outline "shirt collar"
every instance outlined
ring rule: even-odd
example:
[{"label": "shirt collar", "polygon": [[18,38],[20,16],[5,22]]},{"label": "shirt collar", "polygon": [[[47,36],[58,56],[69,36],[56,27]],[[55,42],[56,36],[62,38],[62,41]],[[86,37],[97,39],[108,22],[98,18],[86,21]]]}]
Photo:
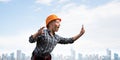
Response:
[{"label": "shirt collar", "polygon": [[[51,32],[48,28],[47,30],[49,34]],[[55,34],[56,33],[52,34],[55,35]]]}]

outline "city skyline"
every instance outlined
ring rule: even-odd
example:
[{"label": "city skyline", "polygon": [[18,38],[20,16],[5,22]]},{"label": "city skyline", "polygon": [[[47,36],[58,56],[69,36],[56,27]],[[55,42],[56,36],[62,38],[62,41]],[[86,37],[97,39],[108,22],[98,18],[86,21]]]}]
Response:
[{"label": "city skyline", "polygon": [[1,55],[0,56],[0,60],[30,60],[30,56],[28,56],[20,50],[17,50],[15,54],[15,52],[11,52],[10,54],[8,53],[4,53]]},{"label": "city skyline", "polygon": [[[52,54],[52,60],[120,60],[120,55],[119,57],[120,54],[116,53],[115,52],[113,56],[112,54],[112,51],[110,49],[106,49],[105,55],[93,54],[88,54],[84,55],[79,52],[80,53],[76,53],[76,51],[72,49],[71,50],[70,55],[63,56],[65,55],[61,54],[56,55]],[[0,60],[30,60],[31,56],[27,56],[25,53],[24,54],[22,50],[17,50],[15,55],[14,51],[13,53],[12,51],[9,55],[8,53],[4,54],[4,52],[1,56],[0,54]]]}]

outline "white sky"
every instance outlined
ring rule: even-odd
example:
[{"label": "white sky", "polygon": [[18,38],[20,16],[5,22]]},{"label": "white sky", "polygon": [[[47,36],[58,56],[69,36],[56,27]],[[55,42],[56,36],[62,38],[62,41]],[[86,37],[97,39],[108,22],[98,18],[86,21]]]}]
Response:
[{"label": "white sky", "polygon": [[[57,45],[53,52],[51,53],[56,54],[66,54],[70,52],[72,47],[77,53],[88,54],[103,54],[105,55],[107,47],[108,48],[113,52],[119,53],[120,54],[120,34],[120,4],[119,0],[114,0],[111,2],[107,3],[103,5],[98,6],[94,8],[89,8],[88,6],[84,5],[78,5],[76,4],[71,2],[66,4],[63,6],[62,7],[59,12],[56,12],[56,13],[62,20],[60,30],[56,33],[58,34],[65,37],[71,37],[79,33],[81,28],[82,24],[84,25],[86,31],[84,35],[79,39],[72,44],[64,45]],[[18,31],[17,34],[16,34],[9,36],[0,36],[0,41],[1,39],[0,46],[0,52],[5,53],[16,52],[16,50],[20,49],[25,53],[28,55],[31,55],[32,52],[35,47],[35,43],[31,44],[28,42],[28,38],[30,35],[35,33],[39,28],[34,28],[32,27],[27,29]],[[50,4],[47,6],[51,5],[52,0],[46,1],[41,0],[37,0],[36,3],[40,3],[40,1],[44,2],[41,4]],[[60,1],[61,2],[65,2],[64,3],[68,1],[68,0],[65,1],[61,0]],[[57,10],[57,6],[55,10],[54,8],[55,12]],[[42,9],[37,10],[38,11]],[[46,17],[45,15],[44,18]]]}]

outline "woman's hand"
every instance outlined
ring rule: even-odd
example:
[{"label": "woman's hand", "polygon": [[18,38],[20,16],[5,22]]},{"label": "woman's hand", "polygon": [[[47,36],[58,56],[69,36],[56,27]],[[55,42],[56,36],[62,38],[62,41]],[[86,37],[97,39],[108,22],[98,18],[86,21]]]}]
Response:
[{"label": "woman's hand", "polygon": [[84,26],[83,24],[80,32],[81,37],[85,32],[84,27]]}]

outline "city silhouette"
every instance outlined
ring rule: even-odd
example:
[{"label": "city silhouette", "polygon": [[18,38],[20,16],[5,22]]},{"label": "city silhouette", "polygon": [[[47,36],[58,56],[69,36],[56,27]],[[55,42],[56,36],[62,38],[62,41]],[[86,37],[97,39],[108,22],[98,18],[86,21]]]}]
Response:
[{"label": "city silhouette", "polygon": [[[105,55],[100,56],[99,54],[94,54],[88,55],[88,54],[84,56],[82,56],[84,55],[80,53],[76,53],[75,50],[71,49],[71,54],[68,56],[63,56],[62,54],[60,55],[56,55],[52,54],[52,60],[120,60],[120,55],[119,57],[118,53],[114,53],[112,56],[111,52],[113,52],[109,49],[106,49],[106,51]],[[25,56],[27,55],[20,50],[17,50],[15,55],[15,53],[6,54],[8,53],[4,54],[3,53],[0,57],[0,60],[30,60],[31,58],[31,56]]]}]

